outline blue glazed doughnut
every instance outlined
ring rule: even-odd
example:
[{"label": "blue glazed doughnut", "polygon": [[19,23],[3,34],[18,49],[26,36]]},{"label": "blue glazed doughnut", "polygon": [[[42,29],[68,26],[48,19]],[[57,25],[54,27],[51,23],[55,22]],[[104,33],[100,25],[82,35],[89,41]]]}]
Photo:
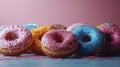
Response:
[{"label": "blue glazed doughnut", "polygon": [[1,33],[2,29],[0,26],[0,31]]},{"label": "blue glazed doughnut", "polygon": [[23,25],[23,26],[29,29],[30,30],[31,30],[35,29],[39,27],[37,24],[27,24]]},{"label": "blue glazed doughnut", "polygon": [[1,26],[0,27],[0,32],[8,26],[9,25],[3,25]]},{"label": "blue glazed doughnut", "polygon": [[93,53],[95,53],[101,50],[97,50],[103,47],[101,46],[103,46],[105,42],[105,38],[102,32],[96,28],[88,26],[84,26],[80,28],[78,28],[72,31],[73,33],[77,38],[79,43],[77,44],[79,45],[78,52],[80,55],[89,55]]}]

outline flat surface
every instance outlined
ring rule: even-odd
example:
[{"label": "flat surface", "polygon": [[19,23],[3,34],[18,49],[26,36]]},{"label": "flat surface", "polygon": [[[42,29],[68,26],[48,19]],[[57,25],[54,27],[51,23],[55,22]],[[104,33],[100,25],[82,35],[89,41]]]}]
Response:
[{"label": "flat surface", "polygon": [[18,57],[16,57],[4,56],[0,54],[0,67],[120,67],[120,56],[116,57],[97,57],[93,56],[83,57],[77,58],[71,57],[63,59],[64,58],[52,58],[45,56],[38,56],[31,54],[24,54]]}]

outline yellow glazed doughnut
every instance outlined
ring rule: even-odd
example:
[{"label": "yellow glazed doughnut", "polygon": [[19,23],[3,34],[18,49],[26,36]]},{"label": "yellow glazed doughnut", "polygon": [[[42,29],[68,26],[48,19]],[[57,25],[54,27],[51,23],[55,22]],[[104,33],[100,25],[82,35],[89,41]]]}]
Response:
[{"label": "yellow glazed doughnut", "polygon": [[33,41],[33,46],[31,50],[33,53],[38,54],[43,54],[42,50],[41,49],[41,39],[44,34],[50,30],[52,29],[48,26],[41,26],[43,27],[39,27],[33,30],[31,30],[34,42]]}]

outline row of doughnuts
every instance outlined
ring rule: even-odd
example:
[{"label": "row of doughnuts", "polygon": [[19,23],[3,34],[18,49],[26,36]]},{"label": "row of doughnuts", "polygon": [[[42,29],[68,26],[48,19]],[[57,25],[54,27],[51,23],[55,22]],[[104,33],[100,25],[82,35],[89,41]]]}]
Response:
[{"label": "row of doughnuts", "polygon": [[22,26],[18,25],[9,25],[1,26],[0,29],[0,53],[1,53],[8,56],[17,56],[29,51],[35,54],[41,55],[44,54],[51,57],[67,57],[72,55],[73,54],[79,55],[81,56],[94,55],[99,53],[109,55],[115,55],[120,53],[120,29],[117,25],[108,23],[105,23],[96,27],[89,26],[82,23],[75,23],[68,27],[58,24],[50,25],[52,26],[40,26],[36,24],[26,24]]},{"label": "row of doughnuts", "polygon": [[[105,55],[118,55],[120,52],[120,27],[114,24],[109,23],[105,23],[97,26],[95,27],[88,26],[84,24],[80,23],[76,23],[70,26],[66,29],[68,31],[72,31],[77,38],[80,46],[79,48],[81,48],[77,51],[81,52],[79,53],[83,55],[87,55],[94,54],[100,52],[100,54]],[[89,46],[92,45],[91,47]],[[86,41],[87,39],[87,43]],[[91,52],[93,53],[90,53]]]}]

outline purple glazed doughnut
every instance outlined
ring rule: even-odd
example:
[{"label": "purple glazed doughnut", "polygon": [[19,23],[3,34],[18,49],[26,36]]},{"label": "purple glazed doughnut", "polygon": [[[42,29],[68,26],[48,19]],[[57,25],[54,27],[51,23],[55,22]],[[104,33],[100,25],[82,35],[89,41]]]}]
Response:
[{"label": "purple glazed doughnut", "polygon": [[86,25],[82,23],[75,23],[73,24],[66,29],[66,31],[71,31],[75,30],[75,29]]},{"label": "purple glazed doughnut", "polygon": [[67,28],[63,25],[59,24],[54,24],[50,26],[52,29],[58,29],[56,30],[60,29],[65,30]]},{"label": "purple glazed doughnut", "polygon": [[106,38],[106,46],[103,51],[104,54],[111,55],[115,55],[119,53],[120,51],[120,30],[118,26],[113,24],[107,23],[103,23],[105,24],[102,24],[96,27],[99,29],[103,32]]},{"label": "purple glazed doughnut", "polygon": [[53,57],[66,57],[72,55],[76,50],[78,46],[77,43],[78,45],[77,38],[72,34],[74,33],[63,30],[52,30],[48,32],[42,37],[42,49],[44,53],[48,56]]}]

